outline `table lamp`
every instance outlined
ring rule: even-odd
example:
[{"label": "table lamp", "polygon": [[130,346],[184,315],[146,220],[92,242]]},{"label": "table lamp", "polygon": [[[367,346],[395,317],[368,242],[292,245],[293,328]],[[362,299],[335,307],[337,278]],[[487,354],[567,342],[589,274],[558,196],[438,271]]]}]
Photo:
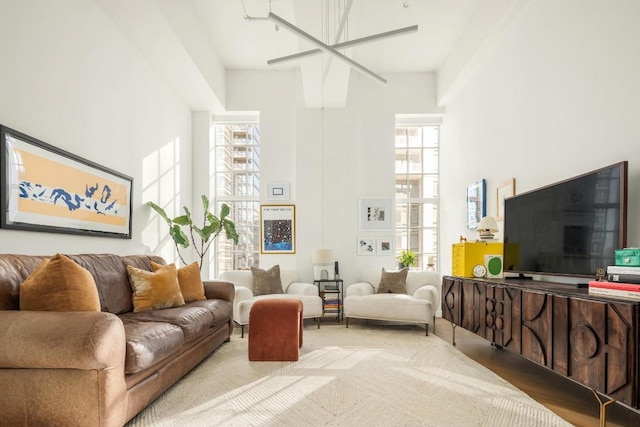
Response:
[{"label": "table lamp", "polygon": [[314,280],[325,280],[329,279],[329,272],[330,268],[334,265],[334,255],[332,249],[318,249],[313,251],[312,256],[312,263],[314,266]]},{"label": "table lamp", "polygon": [[479,234],[479,238],[481,241],[494,240],[494,233],[498,231],[498,226],[496,221],[494,217],[487,216],[482,218],[478,225],[476,230]]}]

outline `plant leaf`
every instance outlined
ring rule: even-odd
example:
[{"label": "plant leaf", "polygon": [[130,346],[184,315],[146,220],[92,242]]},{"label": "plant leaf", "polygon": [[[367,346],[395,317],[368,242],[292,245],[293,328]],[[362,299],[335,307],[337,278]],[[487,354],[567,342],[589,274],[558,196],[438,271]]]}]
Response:
[{"label": "plant leaf", "polygon": [[175,243],[185,248],[189,247],[189,243],[187,235],[183,232],[179,225],[175,225],[170,228],[170,232],[169,233]]},{"label": "plant leaf", "polygon": [[239,237],[239,236],[235,228],[235,224],[232,222],[228,220],[227,220],[223,222],[223,225],[227,239],[231,239],[236,244],[238,243]]},{"label": "plant leaf", "polygon": [[167,215],[165,211],[159,206],[153,202],[149,201],[149,202],[145,203],[154,210],[166,221],[169,226],[171,226],[171,220]]},{"label": "plant leaf", "polygon": [[180,226],[189,225],[191,224],[191,220],[189,216],[185,215],[184,215],[174,218],[173,221],[174,223],[180,225]]},{"label": "plant leaf", "polygon": [[199,235],[203,242],[207,242],[209,237],[210,236],[206,236],[205,232],[201,229],[198,227],[194,225],[192,225],[191,228]]},{"label": "plant leaf", "polygon": [[229,215],[230,211],[230,206],[225,203],[223,203],[221,207],[220,215],[220,219],[221,221],[223,220]]},{"label": "plant leaf", "polygon": [[210,204],[209,199],[206,195],[203,194],[202,197],[203,209],[205,213],[205,215],[208,213]]}]

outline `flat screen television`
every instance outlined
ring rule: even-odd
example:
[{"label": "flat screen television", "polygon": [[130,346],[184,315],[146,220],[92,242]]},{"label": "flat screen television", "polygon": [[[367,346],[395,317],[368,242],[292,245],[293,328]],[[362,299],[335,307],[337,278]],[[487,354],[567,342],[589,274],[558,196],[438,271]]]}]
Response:
[{"label": "flat screen television", "polygon": [[519,273],[520,277],[528,274],[582,277],[593,277],[604,274],[607,266],[615,264],[615,250],[626,246],[627,192],[627,176],[628,162],[624,161],[579,176],[504,199],[504,272]]}]

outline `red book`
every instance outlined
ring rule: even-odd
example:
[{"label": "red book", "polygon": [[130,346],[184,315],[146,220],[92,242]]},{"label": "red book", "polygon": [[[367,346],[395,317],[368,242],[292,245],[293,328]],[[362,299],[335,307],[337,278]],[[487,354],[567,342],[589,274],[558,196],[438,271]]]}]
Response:
[{"label": "red book", "polygon": [[640,292],[640,284],[622,283],[618,282],[600,281],[589,281],[589,287],[592,288],[592,287],[606,289],[612,289],[628,291],[633,292]]}]

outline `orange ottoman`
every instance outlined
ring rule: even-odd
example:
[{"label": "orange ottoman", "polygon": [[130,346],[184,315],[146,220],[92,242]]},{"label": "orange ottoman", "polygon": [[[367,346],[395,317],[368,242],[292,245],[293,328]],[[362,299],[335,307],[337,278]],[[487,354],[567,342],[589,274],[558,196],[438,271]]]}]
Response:
[{"label": "orange ottoman", "polygon": [[249,348],[248,355],[250,361],[297,361],[299,357],[299,350],[302,345],[303,330],[302,301],[295,299],[283,299],[267,299],[256,301],[251,307],[249,319],[249,337],[248,344]]}]

